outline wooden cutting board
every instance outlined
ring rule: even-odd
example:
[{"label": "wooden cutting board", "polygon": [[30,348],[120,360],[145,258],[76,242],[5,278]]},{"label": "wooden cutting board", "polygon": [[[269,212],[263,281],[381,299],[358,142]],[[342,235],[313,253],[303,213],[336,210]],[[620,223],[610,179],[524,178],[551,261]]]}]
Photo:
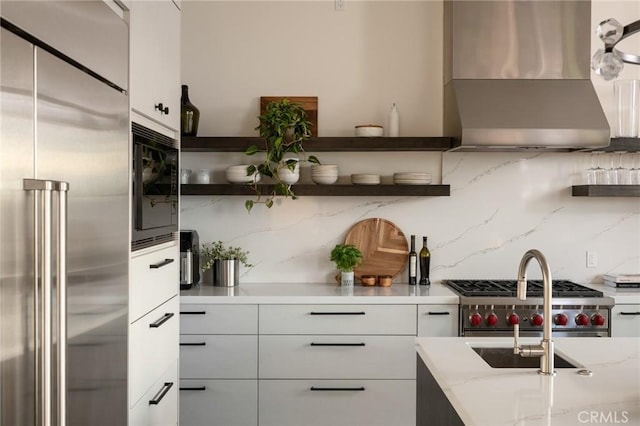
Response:
[{"label": "wooden cutting board", "polygon": [[408,259],[409,250],[407,240],[403,232],[393,223],[383,218],[370,218],[358,222],[351,228],[346,237],[345,244],[353,244],[363,252],[364,262],[353,271],[358,279],[363,275],[390,275],[394,277],[405,269]]}]

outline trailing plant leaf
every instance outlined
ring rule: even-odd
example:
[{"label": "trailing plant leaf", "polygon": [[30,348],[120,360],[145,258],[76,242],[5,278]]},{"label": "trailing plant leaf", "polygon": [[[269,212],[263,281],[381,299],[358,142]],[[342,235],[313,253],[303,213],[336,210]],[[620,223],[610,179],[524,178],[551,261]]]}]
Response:
[{"label": "trailing plant leaf", "polygon": [[[268,208],[273,207],[275,196],[281,196],[288,198],[297,199],[291,186],[282,181],[277,173],[286,153],[294,153],[299,158],[286,160],[286,167],[294,171],[298,161],[307,161],[317,164],[321,164],[315,156],[309,156],[308,161],[302,143],[311,136],[311,129],[312,123],[308,121],[306,113],[301,105],[286,99],[270,102],[266,105],[264,113],[258,117],[260,124],[255,128],[264,140],[264,151],[266,155],[265,161],[257,166],[257,170],[261,175],[275,180],[273,188],[269,194],[265,195],[266,199],[262,198],[259,185],[255,184],[250,185],[256,193],[256,197],[252,204],[244,203],[248,211],[257,203],[265,204]],[[259,146],[253,145],[244,150],[247,155],[253,155],[260,151]]]},{"label": "trailing plant leaf", "polygon": [[253,209],[254,201],[250,200],[246,200],[245,203],[245,207],[248,212],[250,214],[252,207]]}]

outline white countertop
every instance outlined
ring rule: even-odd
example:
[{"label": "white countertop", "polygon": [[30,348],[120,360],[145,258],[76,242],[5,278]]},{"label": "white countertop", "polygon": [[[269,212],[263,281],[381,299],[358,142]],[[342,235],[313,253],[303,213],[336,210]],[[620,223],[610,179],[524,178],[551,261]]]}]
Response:
[{"label": "white countertop", "polygon": [[640,289],[618,289],[600,284],[601,285],[589,285],[593,288],[603,292],[604,296],[607,296],[613,298],[616,304],[640,304]]},{"label": "white countertop", "polygon": [[458,304],[459,298],[456,294],[441,284],[435,283],[428,287],[394,284],[389,287],[364,287],[360,285],[356,285],[351,289],[328,283],[289,283],[285,284],[271,283],[264,283],[248,284],[242,283],[235,287],[218,287],[202,284],[180,292],[181,303],[230,303],[241,304],[245,303],[258,304],[314,304],[318,303],[333,304]]},{"label": "white countertop", "polygon": [[[514,338],[416,338],[417,351],[466,426],[477,425],[487,426],[512,425],[557,425],[616,424],[640,425],[640,341],[636,338],[554,338],[556,352],[573,362],[592,371],[593,375],[589,377],[577,374],[577,369],[556,369],[556,376],[550,377],[537,374],[537,369],[492,369],[470,346],[491,346],[512,347]],[[539,338],[523,338],[521,344],[539,343]]]}]

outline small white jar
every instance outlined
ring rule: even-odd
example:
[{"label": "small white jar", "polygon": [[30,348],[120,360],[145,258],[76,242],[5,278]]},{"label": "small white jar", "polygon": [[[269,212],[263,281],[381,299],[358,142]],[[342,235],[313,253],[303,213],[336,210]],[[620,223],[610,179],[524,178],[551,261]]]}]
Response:
[{"label": "small white jar", "polygon": [[199,184],[209,184],[210,182],[210,170],[208,169],[200,169],[196,174],[196,183]]}]

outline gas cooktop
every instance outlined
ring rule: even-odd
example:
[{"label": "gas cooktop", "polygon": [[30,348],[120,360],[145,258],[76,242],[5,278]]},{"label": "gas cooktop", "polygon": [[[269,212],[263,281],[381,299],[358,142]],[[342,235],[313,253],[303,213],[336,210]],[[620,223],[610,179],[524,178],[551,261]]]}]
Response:
[{"label": "gas cooktop", "polygon": [[[517,297],[517,280],[483,280],[465,279],[463,280],[445,280],[444,283],[462,296],[467,297]],[[567,280],[552,280],[552,297],[578,298],[597,297],[603,297],[603,293]],[[527,280],[527,297],[543,297],[543,284],[542,280]]]}]

